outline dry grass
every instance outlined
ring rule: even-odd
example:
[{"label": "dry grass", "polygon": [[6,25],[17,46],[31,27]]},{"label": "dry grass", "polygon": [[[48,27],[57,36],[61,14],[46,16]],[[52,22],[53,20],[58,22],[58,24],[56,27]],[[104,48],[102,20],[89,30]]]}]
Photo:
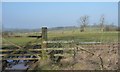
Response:
[{"label": "dry grass", "polygon": [[[116,70],[118,66],[118,44],[108,44],[110,45],[104,44],[106,45],[101,45],[97,46],[99,45],[84,46],[82,47],[86,50],[90,51],[94,53],[94,55],[91,54],[87,52],[83,51],[79,49],[79,46],[78,47],[79,50],[78,51],[76,56],[75,59],[71,56],[72,57],[67,57],[61,60],[61,62],[57,64],[51,64],[50,62],[46,64],[46,63],[41,66],[40,67],[41,70],[104,70],[102,69],[107,70]],[[102,67],[103,65],[103,69]]]}]

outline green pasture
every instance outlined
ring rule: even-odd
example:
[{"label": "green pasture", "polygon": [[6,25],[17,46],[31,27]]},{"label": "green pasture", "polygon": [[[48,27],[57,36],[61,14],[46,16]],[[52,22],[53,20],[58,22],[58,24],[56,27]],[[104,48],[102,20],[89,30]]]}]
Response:
[{"label": "green pasture", "polygon": [[5,44],[12,44],[9,42],[11,42],[17,45],[25,45],[29,42],[37,40],[34,38],[26,38],[28,37],[16,38],[15,37],[11,38],[13,37],[9,38],[11,37],[2,39],[2,43]]},{"label": "green pasture", "polygon": [[109,42],[114,42],[118,41],[118,32],[117,31],[103,32],[97,31],[99,32],[93,31],[81,32],[78,30],[70,30],[68,31],[59,31],[49,32],[48,34],[48,38],[51,40],[74,40],[80,42],[89,42],[94,41]]},{"label": "green pasture", "polygon": [[[112,31],[104,32],[96,31],[98,32],[94,31],[81,32],[77,29],[75,30],[58,30],[54,31],[56,30],[52,31],[48,31],[48,40],[74,40],[78,42],[93,42],[97,41],[98,43],[98,41],[103,42],[114,42],[118,41],[118,32],[116,31]],[[7,40],[8,41],[12,42],[18,45],[23,45],[27,44],[27,42],[33,41],[31,42],[36,42],[36,38],[35,40],[35,38],[31,38],[23,37],[17,38],[13,37],[15,38],[10,37],[9,38],[5,38],[5,41],[3,38],[2,42],[3,40],[3,44],[8,44]],[[26,34],[20,34],[24,36]],[[40,41],[41,40],[37,40],[39,43]],[[40,35],[38,32],[37,36],[39,34]],[[27,35],[29,35],[28,33]]]}]

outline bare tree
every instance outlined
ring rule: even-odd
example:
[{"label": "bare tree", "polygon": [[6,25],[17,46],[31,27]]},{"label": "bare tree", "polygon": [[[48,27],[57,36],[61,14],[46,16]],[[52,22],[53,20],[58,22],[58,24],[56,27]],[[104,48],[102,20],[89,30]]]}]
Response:
[{"label": "bare tree", "polygon": [[104,31],[105,21],[105,16],[103,15],[101,15],[100,20],[100,31]]},{"label": "bare tree", "polygon": [[86,31],[86,26],[88,25],[89,21],[89,16],[85,15],[86,16],[81,16],[80,19],[79,24],[80,22],[80,28],[81,30],[80,31],[82,32]]}]

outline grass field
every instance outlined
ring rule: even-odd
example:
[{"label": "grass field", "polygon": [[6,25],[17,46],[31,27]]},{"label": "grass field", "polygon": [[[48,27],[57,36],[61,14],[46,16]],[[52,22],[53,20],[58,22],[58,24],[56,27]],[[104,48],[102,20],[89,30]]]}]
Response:
[{"label": "grass field", "polygon": [[85,32],[73,31],[69,31],[59,32],[55,31],[57,32],[52,32],[48,33],[48,37],[49,39],[62,40],[73,40],[81,42],[97,41],[101,41],[108,42],[114,41],[113,42],[118,40],[118,32]]},{"label": "grass field", "polygon": [[[106,44],[99,44],[98,43],[99,47],[96,45],[84,45],[88,47],[85,47],[81,45],[77,45],[78,49],[82,48],[81,47],[81,46],[86,50],[94,53],[94,55],[90,56],[90,54],[84,51],[80,50],[78,51],[76,55],[76,59],[77,63],[75,63],[75,61],[73,57],[71,56],[66,57],[62,59],[61,60],[59,64],[54,64],[50,61],[43,62],[43,64],[42,65],[42,61],[36,69],[39,70],[72,70],[70,69],[75,70],[101,70],[100,64],[100,59],[97,57],[100,55],[103,61],[104,68],[107,70],[113,70],[117,69],[117,61],[118,55],[117,51],[118,45],[117,46],[113,46],[117,44],[113,44],[112,42],[118,42],[118,36],[119,32],[115,31],[108,31],[104,32],[96,31],[91,31],[81,32],[77,29],[75,30],[60,30],[52,31],[48,31],[48,41],[56,41],[60,40],[67,41],[65,40],[69,41],[74,40],[76,42],[102,42]],[[26,36],[29,35],[40,35],[40,33],[20,33],[17,35],[20,35],[25,36],[23,37],[7,37],[3,38],[3,47],[5,43],[6,44],[10,44],[10,43],[6,41],[9,41],[15,44],[22,46],[26,45],[29,42],[36,43],[40,43],[41,40],[40,39],[32,38],[24,37]],[[60,44],[56,44],[58,43],[50,45],[52,48],[56,48],[57,47],[62,45]],[[63,47],[64,47],[68,48],[72,46],[72,44],[66,45],[66,47],[63,43]],[[66,53],[72,54],[69,51]]]},{"label": "grass field", "polygon": [[[5,40],[3,39],[3,45],[4,43],[6,44],[7,43],[7,44],[10,44],[7,41],[13,42],[11,42],[17,44],[17,45],[25,45],[28,42],[33,40],[36,40],[32,38],[23,37],[23,38],[5,38]],[[6,40],[8,40],[6,41]]]},{"label": "grass field", "polygon": [[[52,31],[48,31],[48,40],[55,40],[53,41],[60,40],[73,40],[77,42],[117,42],[118,40],[118,33],[120,32],[114,31],[105,32],[101,32],[97,31],[99,32],[94,31],[90,32],[92,31],[83,32],[79,32],[79,30],[75,29],[77,30],[62,30]],[[14,38],[10,37],[7,37],[9,38],[4,38],[7,40],[19,45],[25,45],[27,42],[34,41],[37,39],[33,38],[21,37],[17,38],[13,37]],[[3,38],[3,44],[7,44],[6,43],[8,44]],[[26,36],[24,33],[20,35]],[[41,35],[39,33],[36,35]],[[38,40],[36,41],[40,42],[40,40]],[[29,35],[31,34],[26,34]]]}]

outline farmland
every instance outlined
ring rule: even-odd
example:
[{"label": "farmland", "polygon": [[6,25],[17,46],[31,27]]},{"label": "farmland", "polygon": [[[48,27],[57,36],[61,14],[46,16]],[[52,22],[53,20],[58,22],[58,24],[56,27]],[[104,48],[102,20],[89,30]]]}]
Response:
[{"label": "farmland", "polygon": [[1,22],[1,32],[0,36],[1,44],[0,42],[1,47],[0,52],[0,71],[7,72],[11,72],[21,70],[19,71],[28,72],[32,70],[34,71],[32,72],[44,72],[44,70],[48,72],[53,71],[58,72],[62,70],[68,70],[72,72],[74,72],[73,70],[77,71],[77,70],[90,72],[100,70],[107,72],[115,70],[117,72],[119,72],[120,68],[119,61],[119,49],[120,45],[119,36],[120,32],[119,19],[119,8],[118,2],[93,2],[87,1],[89,2],[79,1],[59,1],[55,0],[50,2],[49,1],[31,2],[5,2],[1,3],[1,11],[2,9],[1,19],[0,24]]},{"label": "farmland", "polygon": [[[68,40],[73,40],[77,42],[117,42],[118,40],[118,33],[120,32],[114,31],[103,32],[97,31],[98,32],[94,31],[81,32],[77,29],[75,30],[60,30],[52,31],[48,31],[48,41],[51,40],[55,40],[53,41],[58,40],[65,40],[70,41]],[[34,42],[35,38],[20,37],[16,38],[17,37],[10,37],[12,38],[8,37],[10,38],[4,38],[10,41],[19,45],[23,45],[27,43],[28,42],[33,40]],[[19,33],[15,35],[18,35],[24,36],[31,35],[41,35],[39,32],[37,33],[32,32],[34,33],[30,33],[24,34],[26,33]],[[3,41],[3,44],[6,43],[4,39]]]},{"label": "farmland", "polygon": [[[78,52],[77,50],[76,55],[74,58],[73,55],[69,55],[64,57],[60,62],[56,64],[56,63],[51,62],[51,61],[49,58],[47,62],[41,61],[35,69],[38,70],[71,70],[87,70],[85,69],[92,70],[102,70],[100,69],[109,70],[116,70],[118,66],[118,47],[119,44],[118,40],[118,36],[119,32],[117,31],[103,31],[105,32],[97,31],[91,31],[89,30],[85,32],[80,32],[79,29],[75,29],[71,30],[63,29],[65,30],[51,30],[47,32],[48,38],[47,40],[50,41],[74,41],[71,43],[66,44],[60,43],[50,44],[49,43],[47,47],[63,47],[70,48],[71,46],[74,47],[78,47]],[[31,35],[37,35],[37,36],[41,35],[41,32],[30,32],[28,33],[17,33],[14,35],[19,36],[23,36],[21,37],[7,37],[3,38],[3,47],[6,47],[10,48],[9,46],[11,46],[9,42],[11,42],[17,45],[22,47],[26,46],[28,42],[36,44],[39,44],[41,41],[41,39],[31,38],[26,37],[26,36]],[[80,43],[85,43],[83,42],[100,42],[100,44],[82,44]],[[71,54],[71,52],[67,51],[68,54]],[[89,54],[91,53],[95,54],[93,55]]]}]

